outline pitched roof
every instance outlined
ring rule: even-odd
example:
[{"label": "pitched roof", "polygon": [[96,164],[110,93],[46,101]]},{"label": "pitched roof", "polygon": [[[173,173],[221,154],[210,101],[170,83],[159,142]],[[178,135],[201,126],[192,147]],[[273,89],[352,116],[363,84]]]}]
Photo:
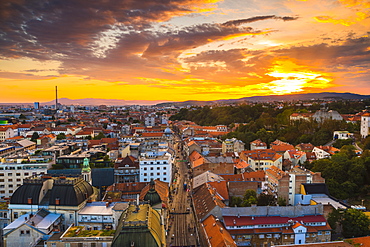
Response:
[{"label": "pitched roof", "polygon": [[214,190],[207,184],[203,184],[193,190],[194,194],[193,195],[193,200],[195,209],[195,213],[198,215],[198,219],[200,220],[205,216],[212,210],[217,206],[221,207],[225,207],[225,204],[222,202],[220,197],[216,196]]},{"label": "pitched roof", "polygon": [[211,215],[205,219],[202,224],[202,226],[205,232],[208,239],[208,241],[212,247],[235,247],[237,246],[235,242],[232,238],[229,232],[225,229],[224,228],[223,224],[219,221],[212,215]]},{"label": "pitched roof", "polygon": [[214,182],[208,182],[209,185],[213,187],[215,192],[219,194],[224,200],[229,200],[229,194],[227,186],[227,181],[216,181]]}]

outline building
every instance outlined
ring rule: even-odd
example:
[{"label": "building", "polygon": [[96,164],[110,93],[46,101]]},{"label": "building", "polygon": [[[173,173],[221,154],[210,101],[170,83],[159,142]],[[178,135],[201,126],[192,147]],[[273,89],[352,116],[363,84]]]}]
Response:
[{"label": "building", "polygon": [[268,189],[271,193],[276,195],[276,196],[284,199],[288,205],[296,205],[297,203],[294,195],[301,193],[301,184],[308,183],[324,183],[325,179],[321,177],[321,173],[319,172],[315,173],[300,167],[296,166],[289,171],[283,171],[275,166],[271,166],[270,168],[265,171]]},{"label": "building", "polygon": [[255,140],[251,142],[250,143],[250,150],[265,149],[267,149],[267,145],[264,141],[263,143],[260,139],[256,139],[258,140]]},{"label": "building", "polygon": [[354,137],[353,133],[351,133],[347,131],[334,131],[333,135],[333,139],[336,140],[338,139],[341,140],[354,138]]},{"label": "building", "polygon": [[162,220],[161,215],[148,204],[146,203],[142,203],[138,205],[137,203],[132,203],[122,215],[119,222],[114,238],[112,242],[112,247],[123,247],[142,246],[161,247],[166,246],[165,232],[164,227]]},{"label": "building", "polygon": [[360,133],[362,138],[366,138],[369,135],[370,131],[370,113],[367,113],[363,114],[361,118],[361,122]]},{"label": "building", "polygon": [[13,128],[12,128],[8,126],[0,126],[0,142],[5,140],[6,139],[14,137],[15,135]]},{"label": "building", "polygon": [[312,205],[310,206],[290,206],[286,207],[272,206],[248,207],[241,207],[221,208],[222,219],[226,229],[231,235],[238,246],[266,246],[286,244],[303,244],[321,242],[327,242],[331,240],[331,229],[323,214],[323,209],[322,205]]},{"label": "building", "polygon": [[53,159],[45,157],[39,158],[31,158],[33,157],[25,159],[21,158],[17,159],[9,159],[2,158],[0,165],[0,197],[1,199],[10,197],[18,187],[22,186],[24,179],[25,179],[31,176],[46,174],[48,169],[51,168],[52,160]]},{"label": "building", "polygon": [[64,219],[64,226],[68,226],[71,224],[77,225],[78,219],[77,212],[85,206],[88,200],[95,200],[97,197],[97,193],[90,184],[83,179],[82,176],[62,176],[54,177],[47,175],[42,176],[33,176],[23,180],[23,184],[13,193],[8,207],[11,220],[14,220],[20,217],[24,212],[29,213],[36,212],[38,208],[44,208],[62,215]]},{"label": "building", "polygon": [[142,154],[139,158],[140,180],[140,182],[147,182],[158,179],[165,182],[170,182],[172,179],[172,157],[170,153],[164,152],[166,153],[160,152],[147,152]]},{"label": "building", "polygon": [[343,119],[343,118],[337,111],[329,110],[330,111],[322,110],[318,110],[320,111],[316,111],[312,116],[313,119],[320,123],[326,120],[333,120],[342,121]]},{"label": "building", "polygon": [[226,229],[225,231],[223,224],[216,218],[212,215],[211,215],[203,221],[201,225],[203,230],[205,241],[206,242],[208,247],[219,246],[231,247],[235,247],[237,246],[235,242],[230,234]]},{"label": "building", "polygon": [[27,213],[22,215],[7,226],[3,229],[4,233],[3,234],[5,246],[9,247],[30,246],[34,246],[42,240],[47,238],[51,236],[55,232],[61,230],[62,214],[53,213],[43,208],[42,208],[34,214]]},{"label": "building", "polygon": [[[92,202],[86,204],[78,213],[78,226],[84,226],[86,230],[107,230],[116,229],[115,224],[113,217],[113,208],[114,204],[110,204],[109,202]],[[116,219],[116,223],[117,221],[119,219]]]},{"label": "building", "polygon": [[127,155],[124,159],[120,159],[115,163],[114,168],[114,183],[138,182],[139,180],[140,169],[139,168],[139,163],[135,157]]},{"label": "building", "polygon": [[68,228],[65,232],[56,233],[45,241],[44,246],[47,247],[82,247],[80,246],[110,247],[114,236],[114,231],[110,230],[88,230],[83,226],[76,226],[72,224]]},{"label": "building", "polygon": [[245,149],[244,147],[244,143],[242,141],[235,139],[237,138],[233,138],[231,139],[227,139],[222,142],[222,152],[223,154],[228,153],[234,152],[239,153]]},{"label": "building", "polygon": [[249,167],[255,171],[262,170],[266,170],[272,166],[275,166],[282,170],[282,155],[277,154],[274,150],[268,149],[256,149],[258,150],[245,151],[241,152],[240,157],[243,160],[249,164]]}]

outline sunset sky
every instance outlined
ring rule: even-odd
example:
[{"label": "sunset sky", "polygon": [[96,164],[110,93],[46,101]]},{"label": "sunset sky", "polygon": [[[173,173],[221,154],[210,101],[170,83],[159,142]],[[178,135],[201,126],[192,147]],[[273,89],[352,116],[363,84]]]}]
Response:
[{"label": "sunset sky", "polygon": [[316,92],[347,92],[370,95],[370,2],[366,0],[223,0],[88,0],[2,0],[0,4],[0,74],[1,92],[0,103],[47,101],[54,100],[55,85],[59,90],[59,97],[72,99],[95,98],[131,100],[174,101],[199,100],[234,99],[250,96]]}]

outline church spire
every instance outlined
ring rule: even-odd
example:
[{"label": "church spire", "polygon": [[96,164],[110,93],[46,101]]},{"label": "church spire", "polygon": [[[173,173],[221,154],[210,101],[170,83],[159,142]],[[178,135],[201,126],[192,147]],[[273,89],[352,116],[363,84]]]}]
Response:
[{"label": "church spire", "polygon": [[81,172],[85,181],[91,184],[92,184],[91,170],[89,162],[89,159],[86,157],[85,156],[83,163],[83,167]]}]

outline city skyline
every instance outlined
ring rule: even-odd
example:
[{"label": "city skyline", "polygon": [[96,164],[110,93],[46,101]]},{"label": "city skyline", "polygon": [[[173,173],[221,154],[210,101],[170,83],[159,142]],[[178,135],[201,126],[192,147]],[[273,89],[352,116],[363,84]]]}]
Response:
[{"label": "city skyline", "polygon": [[72,99],[95,98],[129,100],[172,101],[234,99],[253,96],[298,93],[336,92],[349,92],[363,95],[370,94],[369,80],[370,76],[370,44],[369,29],[370,3],[366,1],[343,0],[333,1],[284,1],[278,0],[265,3],[261,1],[212,0],[154,1],[123,1],[119,3],[112,1],[66,1],[62,4],[56,1],[28,1],[23,4],[15,0],[9,0],[1,4],[0,17],[0,31],[2,35],[0,50],[0,80],[2,87],[1,103],[44,102],[55,99],[54,89],[58,86],[58,97]]}]

